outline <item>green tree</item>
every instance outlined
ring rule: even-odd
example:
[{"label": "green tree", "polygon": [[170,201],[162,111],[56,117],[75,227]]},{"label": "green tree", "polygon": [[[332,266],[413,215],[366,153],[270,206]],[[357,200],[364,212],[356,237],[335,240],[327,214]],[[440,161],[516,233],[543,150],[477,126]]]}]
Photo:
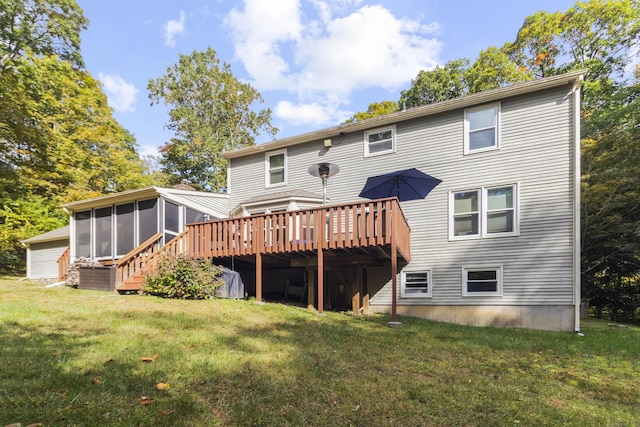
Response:
[{"label": "green tree", "polygon": [[363,112],[359,112],[355,114],[350,118],[344,121],[342,124],[352,123],[358,121],[360,121],[379,116],[393,113],[399,111],[398,103],[393,101],[384,101],[380,102],[376,102],[369,104],[367,111]]},{"label": "green tree", "polygon": [[509,84],[530,80],[534,77],[527,70],[519,66],[509,58],[506,52],[506,48],[489,47],[488,49],[481,51],[478,57],[471,67],[467,69],[464,77],[467,83],[469,93],[476,93],[487,90],[505,86]]},{"label": "green tree", "polygon": [[635,83],[619,88],[604,104],[608,107],[595,110],[590,116],[587,124],[590,129],[591,137],[583,139],[582,156],[583,169],[582,188],[582,268],[584,292],[600,315],[614,320],[640,322],[640,289],[639,284],[640,262],[640,150],[640,73],[637,69]]},{"label": "green tree", "polygon": [[70,64],[51,56],[28,58],[18,63],[14,70],[7,71],[0,79],[0,149],[3,154],[2,169],[14,178],[18,177],[19,190],[14,182],[0,181],[0,193],[37,194],[52,197],[78,198],[126,190],[148,183],[142,161],[138,158],[135,141],[131,134],[120,126],[115,119],[99,84],[88,72],[76,69]]},{"label": "green tree", "polygon": [[398,104],[404,108],[410,108],[418,106],[442,101],[459,97],[468,93],[469,89],[466,77],[466,73],[470,62],[466,59],[458,59],[446,63],[443,67],[437,66],[432,71],[421,70],[416,78],[412,80],[410,88],[401,92],[400,98]]},{"label": "green tree", "polygon": [[17,241],[45,232],[62,225],[61,218],[67,218],[59,206],[65,202],[131,189],[150,184],[150,177],[144,174],[144,165],[138,157],[134,138],[115,121],[99,84],[90,74],[52,56],[22,58],[16,61],[16,65],[0,75],[0,195],[0,252],[8,256],[2,258],[0,267],[20,268],[21,263],[14,264],[25,253]]},{"label": "green tree", "polygon": [[57,55],[60,59],[70,61],[77,65],[81,65],[82,61],[80,53],[80,32],[88,27],[88,20],[84,17],[82,9],[78,6],[75,0],[0,0],[0,74],[28,52],[37,55]]},{"label": "green tree", "polygon": [[180,55],[178,63],[168,69],[164,76],[149,81],[148,88],[151,106],[162,102],[170,107],[168,127],[174,131],[175,136],[161,148],[162,164],[172,184],[187,180],[197,189],[220,191],[226,187],[226,160],[220,154],[225,151],[252,145],[262,129],[272,136],[278,131],[270,123],[271,110],[265,109],[256,112],[251,109],[254,104],[263,102],[261,95],[250,85],[239,80],[232,74],[230,66],[225,63],[221,64],[213,49],[209,48],[205,51],[195,51],[190,55]]}]

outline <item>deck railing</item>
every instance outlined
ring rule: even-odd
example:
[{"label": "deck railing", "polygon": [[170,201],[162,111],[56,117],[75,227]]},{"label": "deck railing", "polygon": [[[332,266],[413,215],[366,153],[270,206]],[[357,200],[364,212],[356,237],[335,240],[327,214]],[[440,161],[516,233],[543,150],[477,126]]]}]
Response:
[{"label": "deck railing", "polygon": [[210,258],[257,254],[284,253],[315,250],[319,248],[330,249],[353,248],[391,244],[391,230],[394,229],[394,236],[398,251],[406,260],[410,259],[410,229],[396,198],[390,198],[365,202],[337,205],[236,218],[219,220],[188,225],[189,235],[189,252],[191,256],[201,258]]},{"label": "deck railing", "polygon": [[128,289],[126,282],[135,276],[153,272],[162,256],[177,256],[184,253],[196,258],[213,258],[246,255],[311,251],[319,249],[335,249],[390,245],[393,231],[397,250],[406,260],[410,260],[410,229],[396,198],[330,206],[219,220],[188,225],[185,231],[161,247],[162,234],[158,233],[115,263],[116,273],[115,284],[116,290]]},{"label": "deck railing", "polygon": [[67,247],[66,249],[57,261],[58,267],[58,280],[61,282],[66,281],[68,272],[68,268],[70,261],[70,247]]}]

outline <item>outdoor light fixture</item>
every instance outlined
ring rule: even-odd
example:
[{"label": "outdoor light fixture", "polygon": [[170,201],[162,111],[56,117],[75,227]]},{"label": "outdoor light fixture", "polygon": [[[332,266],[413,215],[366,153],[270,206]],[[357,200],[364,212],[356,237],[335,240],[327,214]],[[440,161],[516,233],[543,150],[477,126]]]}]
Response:
[{"label": "outdoor light fixture", "polygon": [[324,140],[324,147],[328,148],[332,146],[332,142],[331,138],[329,138]]},{"label": "outdoor light fixture", "polygon": [[326,205],[327,201],[326,187],[328,178],[338,173],[340,169],[337,164],[329,163],[318,163],[310,166],[308,170],[309,174],[313,176],[320,177],[322,181],[323,187],[323,205]]}]

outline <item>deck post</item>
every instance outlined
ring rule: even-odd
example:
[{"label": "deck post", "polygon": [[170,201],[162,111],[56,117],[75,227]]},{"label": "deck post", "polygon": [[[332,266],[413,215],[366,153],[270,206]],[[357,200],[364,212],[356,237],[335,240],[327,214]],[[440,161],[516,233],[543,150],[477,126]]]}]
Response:
[{"label": "deck post", "polygon": [[326,229],[326,218],[324,210],[317,210],[314,215],[314,221],[319,232],[317,240],[317,291],[318,313],[322,314],[324,306],[324,256],[323,249],[327,242]]},{"label": "deck post", "polygon": [[315,302],[316,296],[315,294],[316,282],[315,269],[307,268],[308,291],[308,308],[315,308]]},{"label": "deck post", "polygon": [[391,327],[397,328],[401,326],[401,322],[396,321],[397,309],[397,245],[396,226],[397,218],[396,209],[399,203],[393,203],[393,217],[391,221],[391,257],[392,291],[391,321],[387,324]]},{"label": "deck post", "polygon": [[258,221],[258,225],[255,231],[256,235],[254,241],[256,241],[256,264],[255,268],[256,272],[256,300],[258,303],[262,302],[262,253],[264,234],[263,232],[264,228],[264,217],[259,217]]},{"label": "deck post", "polygon": [[262,254],[258,251],[256,254],[256,302],[262,302]]},{"label": "deck post", "polygon": [[317,278],[317,293],[318,307],[318,311],[321,315],[323,313],[324,299],[324,280],[323,251],[322,246],[318,246],[318,255]]}]

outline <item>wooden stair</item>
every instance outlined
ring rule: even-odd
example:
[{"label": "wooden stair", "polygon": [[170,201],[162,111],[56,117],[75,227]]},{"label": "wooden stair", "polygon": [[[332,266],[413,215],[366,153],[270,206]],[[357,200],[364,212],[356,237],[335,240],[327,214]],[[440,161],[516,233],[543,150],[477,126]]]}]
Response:
[{"label": "wooden stair", "polygon": [[161,247],[162,234],[158,233],[123,257],[117,260],[115,266],[116,270],[115,291],[136,291],[142,289],[145,283],[145,278],[147,274],[154,271],[161,259],[165,256],[175,257],[182,254],[188,254],[188,242],[189,228]]}]

